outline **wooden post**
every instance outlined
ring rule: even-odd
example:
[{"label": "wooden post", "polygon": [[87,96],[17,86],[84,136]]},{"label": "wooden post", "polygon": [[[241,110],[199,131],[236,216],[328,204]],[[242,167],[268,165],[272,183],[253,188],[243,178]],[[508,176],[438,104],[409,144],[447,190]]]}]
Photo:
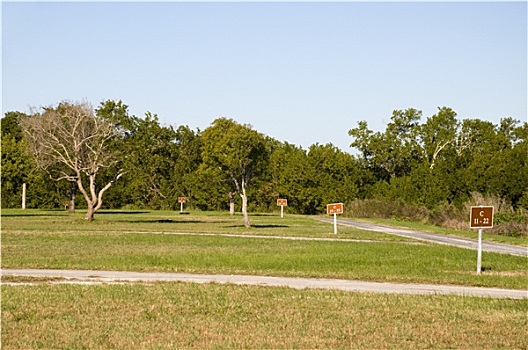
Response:
[{"label": "wooden post", "polygon": [[234,198],[235,192],[230,192],[232,191],[228,192],[229,204],[229,212],[231,216],[235,215],[235,207]]},{"label": "wooden post", "polygon": [[26,208],[26,183],[23,183],[22,190],[22,209],[25,210]]}]

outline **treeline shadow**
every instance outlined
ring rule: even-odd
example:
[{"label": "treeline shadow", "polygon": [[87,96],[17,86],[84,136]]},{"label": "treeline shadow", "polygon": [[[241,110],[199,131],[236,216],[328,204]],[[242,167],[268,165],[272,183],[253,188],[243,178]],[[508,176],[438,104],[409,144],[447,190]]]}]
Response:
[{"label": "treeline shadow", "polygon": [[97,211],[95,215],[104,215],[109,214],[120,215],[139,214],[144,214],[151,213],[148,211]]},{"label": "treeline shadow", "polygon": [[37,213],[19,213],[1,214],[0,217],[56,217],[69,216],[68,212],[59,213],[55,212],[53,214]]},{"label": "treeline shadow", "polygon": [[151,223],[170,224],[199,224],[201,223],[206,224],[208,223],[203,221],[197,220],[184,220],[162,219],[154,219],[150,220],[147,219],[143,220],[117,220],[114,222],[131,223],[140,223],[147,224]]},{"label": "treeline shadow", "polygon": [[[291,226],[286,225],[280,225],[268,224],[270,225],[262,224],[255,224],[250,226],[252,227],[250,228],[255,228],[259,229],[264,228],[287,228]],[[226,226],[224,227],[231,228],[237,228],[245,226],[241,224],[239,225],[232,225]]]}]

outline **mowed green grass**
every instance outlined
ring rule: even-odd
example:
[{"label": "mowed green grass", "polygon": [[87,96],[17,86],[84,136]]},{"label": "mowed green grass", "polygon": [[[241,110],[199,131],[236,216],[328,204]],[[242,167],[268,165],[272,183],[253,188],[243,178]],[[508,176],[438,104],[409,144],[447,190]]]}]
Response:
[{"label": "mowed green grass", "polygon": [[[1,343],[3,349],[111,349],[379,349],[449,348],[466,349],[526,349],[526,339],[528,300],[516,300],[447,296],[393,295],[235,285],[176,283],[79,285],[49,284],[47,278],[5,277],[2,282],[31,282],[35,285],[2,285]],[[84,222],[82,213],[71,214],[59,211],[32,211],[2,210],[2,268],[64,268],[247,274],[316,277],[352,278],[379,281],[443,283],[525,289],[527,283],[526,258],[483,253],[484,274],[475,275],[476,251],[419,243],[399,237],[340,227],[337,237],[348,241],[297,241],[265,237],[335,238],[332,225],[301,216],[253,215],[251,229],[244,229],[240,216],[233,218],[221,213],[194,213],[180,216],[177,212],[98,212],[95,222]],[[234,237],[243,236],[263,236],[259,238]]]},{"label": "mowed green grass", "polygon": [[526,349],[527,300],[514,300],[443,296],[390,295],[311,290],[296,290],[279,287],[237,286],[232,285],[173,283],[106,285],[66,285],[2,286],[2,349],[287,349],[483,349]]},{"label": "mowed green grass", "polygon": [[[483,274],[476,275],[476,251],[413,241],[395,236],[343,227],[339,227],[337,236],[333,234],[333,226],[305,216],[253,215],[251,229],[243,228],[241,216],[232,217],[223,213],[194,213],[180,216],[178,212],[150,212],[146,211],[104,212],[96,214],[96,221],[85,222],[82,213],[72,214],[60,211],[13,211],[3,210],[2,215],[2,267],[7,268],[36,268],[117,270],[266,275],[300,277],[334,278],[413,283],[428,283],[525,289],[528,283],[527,258],[490,253],[483,253]],[[268,236],[348,239],[344,242],[338,240],[324,241],[273,239]]]}]

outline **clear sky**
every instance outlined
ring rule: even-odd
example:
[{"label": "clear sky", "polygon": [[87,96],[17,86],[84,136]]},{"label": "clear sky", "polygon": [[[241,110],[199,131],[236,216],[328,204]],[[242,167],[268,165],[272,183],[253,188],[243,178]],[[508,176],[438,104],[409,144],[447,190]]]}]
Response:
[{"label": "clear sky", "polygon": [[204,129],[215,119],[223,116],[252,125],[257,130],[276,139],[307,148],[314,143],[325,144],[330,142],[345,151],[351,152],[349,130],[365,119],[373,130],[384,130],[394,109],[416,108],[423,111],[423,120],[436,113],[437,107],[448,106],[456,111],[460,119],[477,118],[498,123],[500,118],[510,116],[522,121],[527,121],[527,2],[443,2],[309,2],[305,3],[251,2],[206,3],[202,2],[85,2],[2,2],[2,111],[29,111],[29,107],[56,105],[60,100],[89,101],[95,106],[105,99],[122,100],[134,115],[143,116],[147,110],[158,115],[162,123]]}]

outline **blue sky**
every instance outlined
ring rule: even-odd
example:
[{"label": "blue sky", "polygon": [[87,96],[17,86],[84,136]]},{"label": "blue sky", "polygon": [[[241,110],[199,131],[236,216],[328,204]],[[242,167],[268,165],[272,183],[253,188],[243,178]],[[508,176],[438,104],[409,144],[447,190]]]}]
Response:
[{"label": "blue sky", "polygon": [[527,2],[496,3],[422,2],[335,2],[281,3],[231,2],[227,3],[179,2],[144,3],[102,2],[81,3],[77,2],[2,2],[2,111],[29,111],[29,107],[53,106],[62,100],[80,101],[86,100],[96,106],[104,99],[124,100],[134,115],[141,116],[148,111],[157,114],[163,123],[204,129],[215,119],[223,116],[252,125],[257,130],[276,139],[289,142],[306,148],[315,143],[325,144],[330,142],[345,151],[352,152],[348,130],[357,126],[358,121],[366,119],[373,130],[384,130],[394,109],[416,108],[423,111],[423,120],[436,113],[437,107],[448,106],[456,111],[460,119],[477,118],[498,123],[500,118],[510,116],[522,121],[527,121]]}]

